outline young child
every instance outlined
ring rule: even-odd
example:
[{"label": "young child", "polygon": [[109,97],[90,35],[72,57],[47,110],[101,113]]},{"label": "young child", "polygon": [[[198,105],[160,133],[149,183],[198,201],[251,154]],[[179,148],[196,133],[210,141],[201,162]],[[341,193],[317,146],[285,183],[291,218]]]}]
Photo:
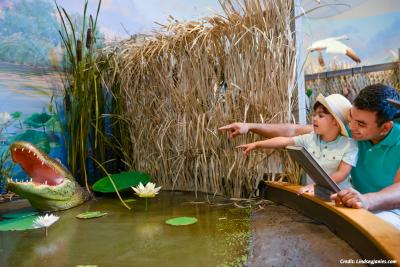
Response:
[{"label": "young child", "polygon": [[[324,97],[321,93],[316,99],[312,121],[313,127],[313,132],[304,135],[293,137],[278,137],[252,143],[241,145],[237,147],[242,149],[244,154],[247,155],[254,149],[271,148],[283,148],[290,145],[297,145],[305,147],[306,149],[338,185],[342,189],[350,187],[349,175],[352,167],[356,165],[358,153],[358,148],[356,142],[349,138],[345,127],[351,106],[351,103],[343,96],[339,94],[334,94]],[[311,180],[307,175],[307,185],[301,188],[300,193],[313,192],[314,187]]]}]

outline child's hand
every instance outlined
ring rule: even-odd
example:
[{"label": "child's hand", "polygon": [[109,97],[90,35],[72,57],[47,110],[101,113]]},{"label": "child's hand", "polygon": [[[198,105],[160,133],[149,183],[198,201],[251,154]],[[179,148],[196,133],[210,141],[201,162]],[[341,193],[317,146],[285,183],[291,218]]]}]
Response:
[{"label": "child's hand", "polygon": [[298,195],[301,195],[305,193],[313,194],[314,192],[314,184],[309,184],[311,185],[308,185],[301,187],[299,191],[298,190]]},{"label": "child's hand", "polygon": [[245,154],[246,156],[249,155],[250,151],[254,150],[256,147],[257,146],[253,143],[248,143],[250,144],[245,144],[237,146],[236,148],[238,148],[242,149],[244,155]]}]

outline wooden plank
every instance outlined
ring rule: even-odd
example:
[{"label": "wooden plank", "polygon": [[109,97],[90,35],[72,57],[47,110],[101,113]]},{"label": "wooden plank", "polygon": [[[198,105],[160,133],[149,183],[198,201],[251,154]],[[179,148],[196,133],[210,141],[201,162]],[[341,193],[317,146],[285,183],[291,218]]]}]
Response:
[{"label": "wooden plank", "polygon": [[400,66],[400,61],[396,61],[398,62],[394,62],[374,65],[358,67],[333,71],[316,73],[312,74],[305,75],[305,80],[308,81],[331,78],[348,75],[352,75],[366,73],[381,71],[390,70],[397,68]]},{"label": "wooden plank", "polygon": [[277,202],[298,210],[302,213],[325,224],[335,233],[347,242],[366,259],[376,259],[397,260],[396,266],[400,266],[400,231],[392,225],[384,221],[367,210],[361,209],[355,209],[335,206],[333,202],[326,202],[310,194],[306,194],[299,196],[298,193],[300,186],[286,183],[272,182],[268,182],[265,197],[273,201]]}]

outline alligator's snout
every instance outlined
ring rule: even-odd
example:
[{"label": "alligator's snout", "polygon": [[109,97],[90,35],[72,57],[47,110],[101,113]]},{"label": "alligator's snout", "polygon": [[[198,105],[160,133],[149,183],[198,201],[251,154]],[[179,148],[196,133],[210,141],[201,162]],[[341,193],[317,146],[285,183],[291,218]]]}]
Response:
[{"label": "alligator's snout", "polygon": [[47,211],[52,211],[68,209],[83,203],[90,198],[89,193],[80,186],[75,180],[72,175],[62,164],[48,156],[32,144],[27,142],[15,142],[10,147],[11,156],[13,161],[21,166],[21,167],[31,178],[29,182],[8,180],[7,188],[21,196],[29,200],[32,206],[40,210]]},{"label": "alligator's snout", "polygon": [[31,144],[26,142],[16,142],[11,145],[10,150],[12,159],[15,163],[19,164],[24,171],[31,177],[33,183],[42,184],[53,186],[61,184],[66,176],[66,172],[63,169],[58,162],[48,157],[41,151],[37,148]]}]

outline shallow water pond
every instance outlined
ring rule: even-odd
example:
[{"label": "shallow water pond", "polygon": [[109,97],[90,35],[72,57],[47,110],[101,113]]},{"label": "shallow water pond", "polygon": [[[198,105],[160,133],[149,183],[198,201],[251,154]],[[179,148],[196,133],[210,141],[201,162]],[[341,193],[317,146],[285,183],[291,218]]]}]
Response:
[{"label": "shallow water pond", "polygon": [[[229,202],[216,198],[208,197],[213,204],[205,203],[206,195],[200,195],[196,200],[194,193],[180,192],[161,192],[159,196],[148,200],[148,210],[145,212],[145,200],[136,198],[127,204],[132,207],[131,212],[121,205],[118,199],[110,198],[98,198],[73,209],[55,213],[60,216],[59,221],[49,228],[47,238],[43,229],[38,229],[23,231],[0,232],[0,266],[66,266],[87,265],[108,266],[242,266],[247,260],[251,239],[250,210],[236,208]],[[167,219],[181,216],[196,217],[199,221],[193,225],[183,226],[172,226],[165,223]],[[108,212],[107,216],[91,219],[78,219],[74,216],[87,211],[99,211]]]}]

